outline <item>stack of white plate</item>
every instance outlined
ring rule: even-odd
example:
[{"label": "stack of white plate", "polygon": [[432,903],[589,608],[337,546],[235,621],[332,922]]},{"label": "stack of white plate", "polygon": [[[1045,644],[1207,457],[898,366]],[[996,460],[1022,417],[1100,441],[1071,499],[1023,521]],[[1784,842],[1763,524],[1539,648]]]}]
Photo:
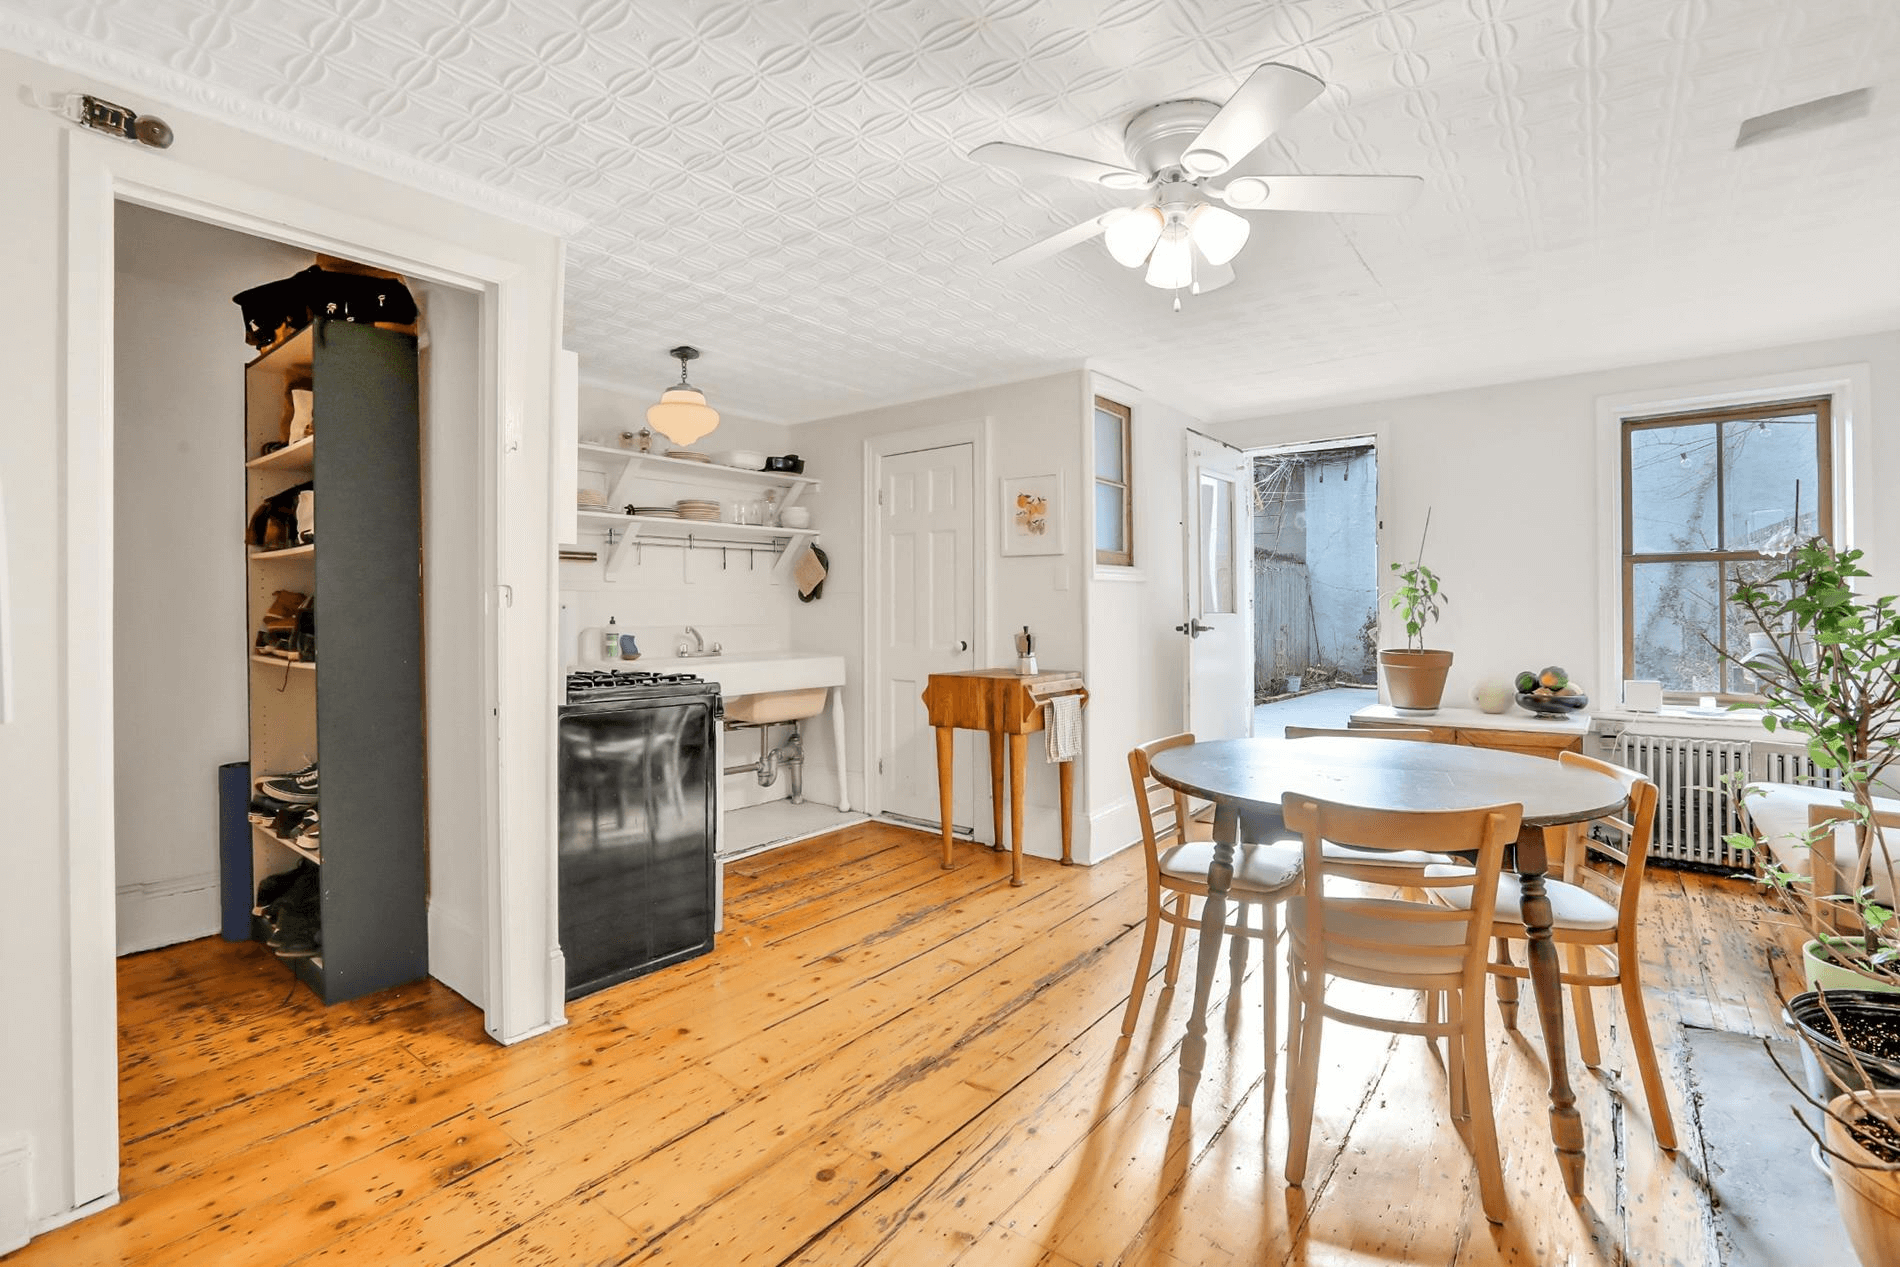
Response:
[{"label": "stack of white plate", "polygon": [[629,507],[629,513],[636,516],[676,519],[681,517],[679,511],[673,506],[643,506],[635,505]]},{"label": "stack of white plate", "polygon": [[604,508],[605,502],[605,493],[599,490],[582,488],[577,491],[577,505],[579,509],[598,510]]},{"label": "stack of white plate", "polygon": [[717,501],[694,499],[682,499],[675,504],[680,519],[715,522],[720,520],[721,505]]}]

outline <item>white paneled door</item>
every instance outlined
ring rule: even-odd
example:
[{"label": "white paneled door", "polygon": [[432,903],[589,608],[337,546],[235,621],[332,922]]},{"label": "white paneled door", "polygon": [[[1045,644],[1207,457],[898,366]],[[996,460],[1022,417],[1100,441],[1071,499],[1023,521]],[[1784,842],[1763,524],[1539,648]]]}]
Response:
[{"label": "white paneled door", "polygon": [[1250,735],[1253,705],[1253,590],[1251,565],[1253,550],[1251,460],[1244,452],[1190,430],[1186,434],[1185,487],[1185,619],[1177,630],[1189,639],[1187,695],[1189,729],[1201,740]]},{"label": "white paneled door", "polygon": [[[881,457],[878,483],[879,573],[870,596],[878,614],[879,678],[877,685],[878,731],[882,751],[876,753],[881,812],[937,826],[940,815],[934,735],[921,700],[929,673],[973,669],[976,517],[973,490],[973,449],[969,444],[956,444]],[[974,821],[975,763],[972,732],[958,732],[954,818],[960,831]]]}]

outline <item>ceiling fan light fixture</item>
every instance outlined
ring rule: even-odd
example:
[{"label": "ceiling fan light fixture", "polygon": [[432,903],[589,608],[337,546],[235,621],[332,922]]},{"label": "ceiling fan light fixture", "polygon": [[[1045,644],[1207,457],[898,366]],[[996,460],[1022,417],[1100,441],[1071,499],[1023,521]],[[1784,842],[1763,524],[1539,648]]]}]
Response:
[{"label": "ceiling fan light fixture", "polygon": [[680,382],[664,391],[659,402],[648,409],[646,416],[648,425],[674,443],[682,446],[690,445],[716,429],[720,420],[719,414],[706,404],[704,393],[687,382],[687,362],[700,356],[696,348],[685,346],[670,350],[670,355],[680,361],[681,371]]},{"label": "ceiling fan light fixture", "polygon": [[1193,281],[1193,246],[1185,226],[1177,224],[1168,226],[1154,247],[1144,279],[1148,285],[1163,289],[1177,290],[1189,287]]},{"label": "ceiling fan light fixture", "polygon": [[1224,191],[1224,198],[1231,205],[1246,208],[1262,207],[1266,202],[1269,194],[1269,184],[1262,178],[1251,176],[1244,176],[1234,180],[1227,185]]},{"label": "ceiling fan light fixture", "polygon": [[1103,233],[1104,245],[1114,259],[1124,267],[1135,268],[1147,261],[1163,231],[1164,219],[1158,207],[1146,206],[1133,209],[1109,222]]},{"label": "ceiling fan light fixture", "polygon": [[1182,155],[1181,162],[1184,169],[1196,176],[1211,176],[1223,171],[1231,165],[1229,159],[1219,151],[1208,148],[1191,148]]},{"label": "ceiling fan light fixture", "polygon": [[1204,202],[1190,211],[1187,221],[1188,236],[1210,264],[1217,266],[1227,264],[1243,247],[1250,233],[1250,224],[1245,218],[1222,208]]}]

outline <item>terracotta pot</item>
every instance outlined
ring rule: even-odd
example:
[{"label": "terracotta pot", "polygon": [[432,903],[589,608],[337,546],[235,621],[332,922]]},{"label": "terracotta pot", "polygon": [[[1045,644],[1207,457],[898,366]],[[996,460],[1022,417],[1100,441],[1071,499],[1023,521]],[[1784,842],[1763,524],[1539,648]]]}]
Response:
[{"label": "terracotta pot", "polygon": [[[1864,1168],[1833,1158],[1830,1169],[1837,1207],[1849,1238],[1864,1267],[1893,1267],[1900,1264],[1900,1172]],[[1846,1128],[1829,1116],[1826,1125],[1826,1138],[1829,1148],[1843,1157],[1877,1165],[1878,1161],[1850,1136]],[[1830,1103],[1833,1114],[1851,1115],[1855,1100],[1876,1100],[1887,1114],[1900,1114],[1900,1090],[1841,1094]]]},{"label": "terracotta pot", "polygon": [[1379,665],[1384,675],[1388,697],[1395,708],[1410,711],[1434,711],[1439,707],[1453,655],[1450,651],[1431,650],[1385,649],[1378,652]]}]

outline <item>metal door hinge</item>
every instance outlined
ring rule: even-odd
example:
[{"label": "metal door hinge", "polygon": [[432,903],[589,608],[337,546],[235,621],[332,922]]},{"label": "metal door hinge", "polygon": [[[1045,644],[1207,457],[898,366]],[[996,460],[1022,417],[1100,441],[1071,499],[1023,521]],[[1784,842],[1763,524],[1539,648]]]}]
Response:
[{"label": "metal door hinge", "polygon": [[880,758],[877,763],[877,771],[881,776],[884,772],[884,761]]}]

